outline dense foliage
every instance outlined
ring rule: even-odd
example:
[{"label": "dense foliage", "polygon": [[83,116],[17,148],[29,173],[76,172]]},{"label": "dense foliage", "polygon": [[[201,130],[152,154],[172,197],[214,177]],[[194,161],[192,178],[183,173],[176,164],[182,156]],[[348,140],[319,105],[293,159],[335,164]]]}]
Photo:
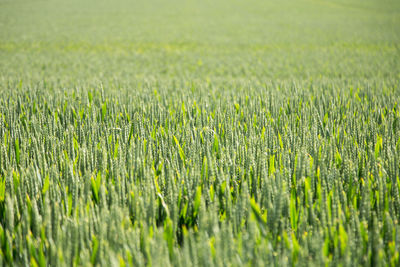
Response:
[{"label": "dense foliage", "polygon": [[189,265],[216,266],[231,265],[289,265],[400,266],[400,92],[399,21],[399,6],[394,2],[355,1],[206,2],[158,1],[137,2],[119,1],[119,5],[107,2],[0,1],[0,39],[0,265],[64,266]]}]

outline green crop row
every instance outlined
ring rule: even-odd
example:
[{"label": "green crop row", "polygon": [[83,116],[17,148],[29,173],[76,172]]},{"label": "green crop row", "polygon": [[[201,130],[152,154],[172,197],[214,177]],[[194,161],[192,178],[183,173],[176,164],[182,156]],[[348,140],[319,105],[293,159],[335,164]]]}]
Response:
[{"label": "green crop row", "polygon": [[93,0],[0,0],[0,266],[368,266],[400,266],[400,0]]},{"label": "green crop row", "polygon": [[195,91],[171,86],[161,89],[150,83],[127,95],[124,90],[102,88],[90,90],[57,91],[46,95],[47,89],[33,89],[21,85],[21,89],[5,92],[0,102],[0,182],[0,226],[1,260],[3,264],[47,266],[100,264],[105,265],[244,265],[307,265],[384,265],[395,266],[399,264],[400,220],[400,112],[397,100],[398,84],[381,84],[380,91],[368,89],[368,84],[360,84],[358,88],[343,84],[343,89],[334,89],[332,84],[300,84],[271,83],[261,89],[239,84],[232,90],[211,88],[206,84],[198,84]]}]

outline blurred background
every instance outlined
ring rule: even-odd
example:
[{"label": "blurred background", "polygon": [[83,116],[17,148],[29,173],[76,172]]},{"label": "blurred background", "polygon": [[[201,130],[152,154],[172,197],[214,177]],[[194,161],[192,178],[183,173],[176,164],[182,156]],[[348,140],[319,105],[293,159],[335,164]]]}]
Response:
[{"label": "blurred background", "polygon": [[355,81],[369,79],[381,79],[398,80],[400,67],[399,53],[400,29],[400,1],[392,0],[295,0],[246,1],[230,0],[206,1],[182,0],[118,0],[114,1],[96,0],[65,1],[53,0],[36,1],[12,0],[0,0],[0,82],[4,84],[21,80],[33,83],[44,80],[65,86],[86,83],[147,80],[226,81],[249,80],[263,82],[273,80],[335,79]]}]

